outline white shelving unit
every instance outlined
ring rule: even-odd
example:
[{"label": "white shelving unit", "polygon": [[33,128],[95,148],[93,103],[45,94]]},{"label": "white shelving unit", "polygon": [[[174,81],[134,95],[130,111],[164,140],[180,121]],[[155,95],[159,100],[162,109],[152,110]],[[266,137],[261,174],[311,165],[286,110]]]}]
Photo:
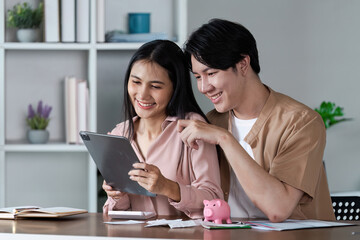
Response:
[{"label": "white shelving unit", "polygon": [[[131,55],[143,43],[96,43],[96,0],[90,0],[90,43],[21,43],[7,41],[5,22],[7,6],[14,3],[10,0],[5,0],[0,2],[0,208],[16,205],[39,205],[43,206],[60,205],[83,208],[87,209],[91,212],[97,212],[97,199],[98,183],[96,167],[83,145],[71,145],[65,144],[65,130],[63,116],[63,96],[61,84],[63,77],[74,73],[80,77],[88,80],[90,93],[90,110],[89,115],[90,131],[111,130],[116,122],[121,119],[120,110],[116,106],[121,106],[121,98],[117,98],[117,91],[109,92],[115,83],[118,91],[122,89],[121,80],[124,75],[126,65]],[[187,35],[187,0],[141,0],[131,4],[132,0],[106,0],[106,5],[114,5],[106,8],[110,15],[112,10],[122,4],[122,11],[154,11],[153,17],[159,21],[159,2],[163,2],[172,9],[161,9],[162,12],[168,12],[167,16],[171,16],[171,20],[164,19],[160,21],[173,23],[170,27],[180,46],[183,44]],[[26,129],[25,119],[28,103],[36,104],[40,99],[53,106],[52,119],[49,125],[50,137],[50,142],[42,145],[27,144],[25,137]],[[120,18],[116,21],[123,21],[124,17]],[[109,16],[115,18],[119,16]]]}]

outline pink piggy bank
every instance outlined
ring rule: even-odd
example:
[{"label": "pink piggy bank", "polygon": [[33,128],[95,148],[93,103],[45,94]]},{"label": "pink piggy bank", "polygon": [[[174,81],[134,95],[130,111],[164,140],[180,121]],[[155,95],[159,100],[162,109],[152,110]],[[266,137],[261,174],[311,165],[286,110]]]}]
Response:
[{"label": "pink piggy bank", "polygon": [[204,217],[204,221],[212,221],[217,224],[222,224],[223,220],[226,220],[226,223],[232,223],[231,219],[230,218],[230,208],[227,202],[223,200],[219,199],[214,199],[210,201],[206,200],[203,201],[203,202],[205,206],[203,211]]}]

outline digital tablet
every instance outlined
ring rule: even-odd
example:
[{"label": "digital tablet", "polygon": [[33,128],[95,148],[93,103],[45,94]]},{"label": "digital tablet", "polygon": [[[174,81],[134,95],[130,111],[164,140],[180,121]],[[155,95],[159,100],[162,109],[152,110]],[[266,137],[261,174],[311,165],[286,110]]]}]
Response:
[{"label": "digital tablet", "polygon": [[87,149],[95,163],[102,176],[108,184],[118,191],[141,195],[152,196],[156,196],[156,194],[151,193],[134,181],[129,178],[128,172],[133,169],[132,164],[139,161],[128,139],[124,137],[111,135],[101,134],[85,131],[80,131],[80,135]]}]

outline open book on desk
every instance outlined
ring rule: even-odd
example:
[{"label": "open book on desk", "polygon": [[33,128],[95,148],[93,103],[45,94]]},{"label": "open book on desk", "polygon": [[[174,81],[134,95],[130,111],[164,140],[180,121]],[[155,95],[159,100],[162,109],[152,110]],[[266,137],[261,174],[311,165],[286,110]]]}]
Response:
[{"label": "open book on desk", "polygon": [[33,206],[20,206],[18,207],[1,208],[0,211],[0,219],[4,219],[27,218],[56,218],[73,215],[84,213],[87,213],[87,210],[67,207],[54,207],[44,208]]}]

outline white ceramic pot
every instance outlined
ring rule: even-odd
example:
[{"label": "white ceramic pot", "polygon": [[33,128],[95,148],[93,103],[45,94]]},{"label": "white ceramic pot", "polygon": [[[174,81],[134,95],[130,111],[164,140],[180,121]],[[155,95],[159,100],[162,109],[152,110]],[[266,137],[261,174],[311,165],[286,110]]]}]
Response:
[{"label": "white ceramic pot", "polygon": [[48,130],[34,130],[30,129],[32,130],[28,130],[27,134],[27,138],[30,143],[35,144],[40,144],[47,143],[47,142],[49,139],[49,134]]},{"label": "white ceramic pot", "polygon": [[34,42],[38,41],[39,37],[39,29],[18,29],[17,32],[17,38],[19,42]]}]

